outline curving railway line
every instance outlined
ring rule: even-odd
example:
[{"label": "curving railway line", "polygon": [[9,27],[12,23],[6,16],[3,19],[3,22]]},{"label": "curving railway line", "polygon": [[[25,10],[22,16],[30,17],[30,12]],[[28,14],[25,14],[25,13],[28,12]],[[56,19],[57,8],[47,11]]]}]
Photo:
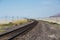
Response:
[{"label": "curving railway line", "polygon": [[25,26],[12,31],[8,32],[4,34],[0,35],[0,40],[12,40],[16,37],[27,31],[27,33],[29,29],[30,31],[33,27],[34,29],[34,25],[35,27],[38,23],[38,21],[34,20],[33,21],[33,22],[27,25],[25,25]]},{"label": "curving railway line", "polygon": [[[0,35],[0,40],[60,40],[60,25],[56,24],[51,24],[51,23],[39,20],[35,21],[37,20],[31,20],[34,21],[24,26],[10,32]],[[57,27],[59,28],[56,28]]]}]

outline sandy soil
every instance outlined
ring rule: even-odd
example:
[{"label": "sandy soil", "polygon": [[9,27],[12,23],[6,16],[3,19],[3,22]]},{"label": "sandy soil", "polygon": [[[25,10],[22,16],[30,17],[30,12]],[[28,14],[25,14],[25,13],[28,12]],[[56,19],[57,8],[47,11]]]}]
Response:
[{"label": "sandy soil", "polygon": [[56,26],[47,22],[38,21],[40,22],[31,30],[27,33],[23,34],[19,36],[12,40],[60,40],[60,29],[56,29],[55,27]]}]

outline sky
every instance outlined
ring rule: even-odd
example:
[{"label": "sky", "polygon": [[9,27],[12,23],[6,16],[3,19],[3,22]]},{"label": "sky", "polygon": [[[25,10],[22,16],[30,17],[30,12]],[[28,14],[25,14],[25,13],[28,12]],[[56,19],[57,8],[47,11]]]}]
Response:
[{"label": "sky", "polygon": [[52,16],[50,15],[55,15],[55,14],[60,12],[60,0],[0,0],[0,17],[9,16],[16,16],[14,17],[18,16],[21,17],[34,18],[47,17]]}]

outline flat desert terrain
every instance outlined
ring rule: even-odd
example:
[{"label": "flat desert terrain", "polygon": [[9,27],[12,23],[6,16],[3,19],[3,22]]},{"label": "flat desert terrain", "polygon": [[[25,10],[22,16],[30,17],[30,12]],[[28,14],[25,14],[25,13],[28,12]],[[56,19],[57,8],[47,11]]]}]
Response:
[{"label": "flat desert terrain", "polygon": [[60,40],[60,25],[58,24],[50,23],[45,21],[41,21],[39,20],[37,25],[32,29],[28,32],[23,33],[25,34],[20,35],[14,39],[12,40]]}]

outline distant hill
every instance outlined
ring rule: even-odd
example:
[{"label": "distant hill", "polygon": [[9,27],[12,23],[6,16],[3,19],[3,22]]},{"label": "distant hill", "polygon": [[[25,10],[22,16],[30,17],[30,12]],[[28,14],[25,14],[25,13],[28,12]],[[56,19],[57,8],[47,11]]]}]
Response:
[{"label": "distant hill", "polygon": [[52,16],[49,17],[60,17],[60,13],[58,13]]}]

